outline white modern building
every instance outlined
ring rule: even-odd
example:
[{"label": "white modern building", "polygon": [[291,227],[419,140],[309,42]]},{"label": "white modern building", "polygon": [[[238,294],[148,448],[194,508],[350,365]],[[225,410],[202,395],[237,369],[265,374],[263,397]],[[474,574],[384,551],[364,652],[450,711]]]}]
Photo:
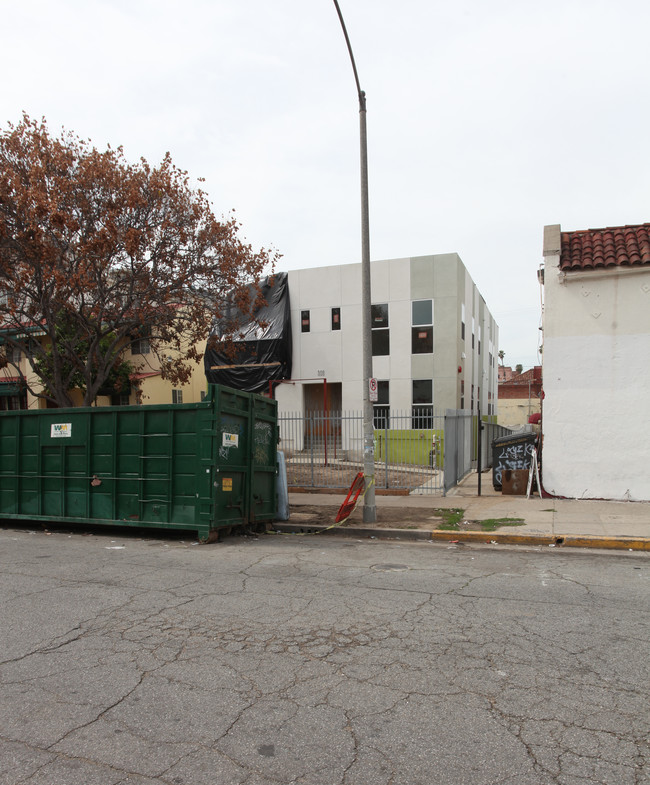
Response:
[{"label": "white modern building", "polygon": [[650,500],[650,474],[647,461],[650,436],[650,224],[563,233],[558,225],[544,227],[543,409],[542,414],[543,447],[542,458],[543,486],[550,494],[574,498],[598,498],[618,500]]},{"label": "white modern building", "polygon": [[[458,254],[443,254],[371,262],[373,374],[378,383],[377,415],[383,407],[413,413],[415,427],[425,427],[427,410],[466,409],[496,415],[498,327]],[[361,285],[361,264],[349,264],[289,271],[293,355],[292,382],[279,384],[274,390],[281,412],[332,411],[361,411],[363,396]]]}]

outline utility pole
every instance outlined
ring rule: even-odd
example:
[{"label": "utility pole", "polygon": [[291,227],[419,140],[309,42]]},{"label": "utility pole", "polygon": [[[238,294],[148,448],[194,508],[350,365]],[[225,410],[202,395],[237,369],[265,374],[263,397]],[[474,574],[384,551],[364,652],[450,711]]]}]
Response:
[{"label": "utility pole", "polygon": [[351,60],[359,101],[360,127],[361,216],[362,252],[361,268],[362,272],[362,329],[364,441],[363,461],[366,492],[364,496],[363,522],[376,522],[373,406],[370,398],[370,380],[372,376],[371,292],[370,275],[369,208],[368,185],[367,133],[366,122],[366,94],[361,88],[350,42],[341,11],[337,0],[333,0],[337,11]]}]

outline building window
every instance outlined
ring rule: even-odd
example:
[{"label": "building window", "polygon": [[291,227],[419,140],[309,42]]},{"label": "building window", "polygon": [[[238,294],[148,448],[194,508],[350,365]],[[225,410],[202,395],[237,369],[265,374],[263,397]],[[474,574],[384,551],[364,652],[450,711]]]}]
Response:
[{"label": "building window", "polygon": [[10,382],[0,382],[0,411],[13,411],[27,408],[27,398],[26,389],[20,383]]},{"label": "building window", "polygon": [[310,332],[310,310],[302,310],[301,313],[301,332],[305,333]]},{"label": "building window", "polygon": [[119,394],[111,396],[111,406],[125,406],[129,405],[130,401],[130,396],[127,394]]},{"label": "building window", "polygon": [[372,348],[372,356],[382,356],[389,355],[390,350],[388,304],[371,305]]},{"label": "building window", "polygon": [[475,319],[476,318],[472,317],[472,349],[476,348],[475,347]]},{"label": "building window", "polygon": [[378,401],[373,405],[374,423],[374,429],[388,429],[390,420],[389,411],[389,381],[378,381]]},{"label": "building window", "polygon": [[464,342],[465,338],[465,305],[463,302],[461,305],[461,338]]},{"label": "building window", "polygon": [[14,395],[9,396],[7,395],[0,395],[0,411],[12,411],[27,407],[21,407],[21,403],[20,396]]},{"label": "building window", "polygon": [[464,395],[465,393],[465,389],[464,380],[461,380],[460,385],[460,408],[462,411],[465,407],[464,403],[465,401]]},{"label": "building window", "polygon": [[172,389],[172,404],[183,404],[183,391],[180,389]]},{"label": "building window", "polygon": [[478,353],[480,356],[481,352],[481,327],[479,324],[478,331]]},{"label": "building window", "polygon": [[433,353],[433,300],[412,301],[412,354],[429,354]]},{"label": "building window", "polygon": [[16,346],[7,348],[7,359],[15,365],[19,365],[22,357],[22,353],[20,347]]},{"label": "building window", "polygon": [[31,360],[38,356],[40,345],[40,343],[35,339],[31,337],[28,341],[25,352],[26,357]]},{"label": "building window", "polygon": [[431,379],[412,380],[412,429],[431,429],[433,426],[433,384]]},{"label": "building window", "polygon": [[474,386],[472,383],[471,388],[471,409],[473,412],[474,408]]},{"label": "building window", "polygon": [[131,347],[131,355],[145,355],[150,354],[150,343],[148,338],[141,338],[133,341]]},{"label": "building window", "polygon": [[331,308],[331,328],[333,331],[337,331],[341,329],[340,308]]},{"label": "building window", "polygon": [[207,395],[206,391],[204,390],[203,389],[200,393],[200,399],[202,403],[205,399],[206,399]]},{"label": "building window", "polygon": [[143,355],[150,354],[151,350],[149,337],[151,331],[147,328],[142,328],[139,333],[138,337],[133,337],[131,344],[131,355]]}]

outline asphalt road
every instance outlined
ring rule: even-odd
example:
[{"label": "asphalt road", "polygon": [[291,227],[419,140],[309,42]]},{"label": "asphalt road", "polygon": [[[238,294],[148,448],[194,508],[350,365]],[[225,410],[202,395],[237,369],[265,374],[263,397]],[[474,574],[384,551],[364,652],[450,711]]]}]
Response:
[{"label": "asphalt road", "polygon": [[201,546],[177,539],[140,539],[132,533],[75,534],[0,528],[0,785],[150,785],[158,782],[173,785],[565,785],[639,785],[650,782],[650,561],[647,554],[415,544],[281,535],[227,540],[224,544]]}]

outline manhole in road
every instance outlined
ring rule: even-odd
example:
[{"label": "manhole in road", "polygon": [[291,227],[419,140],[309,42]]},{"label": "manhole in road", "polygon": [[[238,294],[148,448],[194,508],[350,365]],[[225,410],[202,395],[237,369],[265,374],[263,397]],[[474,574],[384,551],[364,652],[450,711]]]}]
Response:
[{"label": "manhole in road", "polygon": [[373,566],[372,570],[376,571],[385,572],[401,571],[405,571],[409,569],[407,565],[399,564],[379,564]]}]

